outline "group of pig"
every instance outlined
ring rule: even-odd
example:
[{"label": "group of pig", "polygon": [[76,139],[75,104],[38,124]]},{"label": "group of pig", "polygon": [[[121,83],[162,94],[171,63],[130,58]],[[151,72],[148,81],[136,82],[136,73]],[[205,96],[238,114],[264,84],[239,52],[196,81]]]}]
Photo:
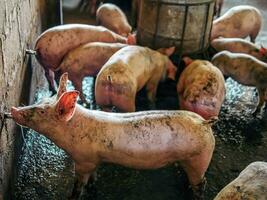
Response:
[{"label": "group of pig", "polygon": [[[256,38],[261,28],[262,18],[260,11],[252,6],[236,6],[227,11],[224,15],[214,20],[211,32],[211,45],[218,53],[214,55],[210,62],[205,60],[197,60],[193,62],[190,58],[184,57],[185,64],[188,65],[182,73],[177,86],[179,97],[180,108],[196,112],[206,119],[208,119],[213,116],[218,116],[222,104],[225,96],[225,84],[223,75],[226,77],[230,77],[241,84],[248,86],[253,86],[257,88],[258,94],[258,103],[256,108],[253,112],[253,115],[260,113],[263,106],[267,99],[267,50],[263,46],[259,47],[254,44]],[[242,39],[250,36],[251,42]]]},{"label": "group of pig", "polygon": [[[265,75],[267,78],[267,65],[256,58],[266,59],[266,49],[257,47],[253,44],[244,40],[232,38],[228,39],[218,37],[243,37],[250,36],[254,41],[261,26],[261,17],[258,9],[248,6],[241,6],[230,9],[227,13],[214,21],[211,35],[213,47],[221,52],[215,55],[211,62],[203,60],[193,60],[188,57],[184,57],[184,61],[187,66],[180,76],[177,86],[181,111],[151,111],[135,112],[135,95],[141,88],[146,87],[148,100],[153,104],[155,100],[157,88],[160,80],[164,80],[166,76],[175,80],[176,68],[169,57],[174,51],[174,47],[155,50],[135,45],[135,37],[131,33],[131,28],[124,13],[116,6],[112,4],[102,4],[96,12],[97,21],[101,26],[75,24],[63,25],[46,30],[37,40],[35,48],[37,59],[44,68],[51,89],[55,92],[54,77],[55,72],[61,74],[58,90],[56,95],[36,105],[10,109],[12,117],[18,124],[29,127],[51,139],[57,145],[68,153],[75,162],[76,182],[71,198],[78,198],[85,184],[101,162],[110,162],[138,169],[154,169],[178,161],[186,172],[196,198],[202,198],[202,191],[205,184],[204,176],[212,157],[215,141],[211,126],[217,119],[225,93],[225,86],[223,74],[229,76],[243,84],[257,86],[260,102],[256,110],[261,106],[262,94],[266,96]],[[82,81],[85,76],[96,76],[95,91],[96,102],[104,111],[89,110],[76,103],[79,95],[83,102],[86,102],[82,89]],[[67,79],[71,80],[76,90],[66,91]],[[119,111],[128,113],[114,113],[105,111],[110,110],[114,105]],[[247,54],[231,53],[223,50],[228,50],[233,52],[240,51]]]}]

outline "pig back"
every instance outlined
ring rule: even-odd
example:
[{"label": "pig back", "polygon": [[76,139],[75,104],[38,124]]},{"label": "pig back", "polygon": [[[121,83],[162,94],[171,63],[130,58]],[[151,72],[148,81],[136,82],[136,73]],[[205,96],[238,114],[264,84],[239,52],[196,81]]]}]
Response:
[{"label": "pig back", "polygon": [[108,137],[108,141],[112,141],[112,150],[113,154],[108,156],[107,161],[118,163],[126,166],[138,168],[159,168],[170,162],[177,160],[184,160],[199,154],[204,151],[212,151],[214,147],[215,141],[210,124],[206,123],[204,119],[198,115],[194,113],[186,111],[147,111],[149,112],[131,113],[132,115],[125,118],[118,118],[119,122],[111,125],[107,129],[107,135],[102,137]]},{"label": "pig back", "polygon": [[49,69],[56,70],[61,62],[65,54],[71,50],[85,43],[98,41],[111,43],[114,42],[119,42],[126,43],[126,38],[124,38],[103,27],[99,26],[84,25],[78,24],[71,24],[69,25],[65,25],[57,26],[46,31],[39,36],[36,42],[35,49],[37,54],[37,58],[41,65]]}]

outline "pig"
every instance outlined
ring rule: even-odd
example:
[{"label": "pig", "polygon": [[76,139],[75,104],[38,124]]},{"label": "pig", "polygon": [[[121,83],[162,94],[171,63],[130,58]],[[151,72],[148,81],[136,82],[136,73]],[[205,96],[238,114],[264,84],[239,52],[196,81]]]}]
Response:
[{"label": "pig", "polygon": [[220,17],[222,7],[224,3],[224,0],[216,0],[215,3],[215,10],[214,14],[217,18]]},{"label": "pig", "polygon": [[215,142],[211,126],[217,119],[206,120],[197,114],[187,111],[146,111],[131,113],[109,113],[101,111],[88,110],[76,103],[79,91],[66,91],[67,74],[65,72],[61,77],[57,96],[52,97],[36,105],[21,107],[11,107],[11,114],[16,123],[30,128],[49,138],[59,147],[65,150],[74,161],[75,165],[76,181],[75,187],[73,191],[72,198],[77,198],[81,190],[81,187],[86,184],[91,175],[102,162],[107,162],[121,165],[137,169],[155,169],[160,168],[168,164],[178,161],[186,173],[195,195],[200,195],[199,191],[203,188],[205,171],[207,170],[214,150]]},{"label": "pig", "polygon": [[188,57],[185,57],[184,60],[187,65],[181,74],[177,86],[177,90],[179,99],[180,109],[188,110],[199,114],[205,119],[209,119],[215,116],[218,116],[225,96],[225,83],[224,78],[220,70],[214,66],[208,61],[202,60],[192,60]]},{"label": "pig", "polygon": [[241,84],[248,86],[255,86],[257,89],[259,95],[258,100],[258,105],[252,115],[256,115],[260,112],[263,105],[267,100],[267,64],[259,60],[252,56],[246,54],[238,53],[232,53],[228,51],[223,51],[218,53],[213,57],[211,62],[220,69],[223,74],[230,77]]},{"label": "pig", "polygon": [[85,98],[82,91],[82,84],[83,78],[87,76],[91,76],[95,77],[97,75],[101,68],[108,60],[113,54],[122,48],[128,46],[125,44],[117,43],[113,43],[91,42],[93,43],[88,43],[70,51],[65,56],[59,67],[60,73],[68,72],[69,78],[72,82],[76,90],[78,90],[80,94],[80,97],[83,103],[88,103]]},{"label": "pig", "polygon": [[[145,47],[135,46],[129,46],[124,48],[123,48],[116,52],[101,69],[97,76],[95,84],[95,96],[96,102],[103,110],[107,111],[114,106],[120,112],[135,112],[135,101],[136,93],[146,85],[147,95],[148,99],[152,105],[154,104],[156,95],[157,87],[161,79],[164,79],[165,75],[173,71],[173,76],[168,76],[174,80],[176,68],[167,56]],[[172,47],[167,49],[165,54],[170,55],[174,52],[175,48]]]},{"label": "pig", "polygon": [[259,47],[253,43],[250,42],[246,40],[239,38],[216,38],[218,39],[214,39],[211,43],[211,46],[217,51],[221,51],[225,50],[229,51],[233,53],[243,53],[251,55],[262,61],[267,62],[267,49],[263,47],[264,46]]},{"label": "pig", "polygon": [[241,172],[239,176],[220,191],[217,195],[214,200],[231,200],[229,199],[238,200],[245,200],[243,199],[252,200],[266,200],[267,194],[267,162],[265,162],[258,161],[250,164]]},{"label": "pig", "polygon": [[[71,50],[83,44],[90,42],[96,42],[117,43],[115,42],[123,43],[127,43],[127,38],[121,36],[101,26],[97,26],[81,24],[69,24],[67,25],[62,25],[56,26],[47,30],[38,37],[34,49],[36,53],[36,57],[38,61],[44,68],[46,77],[49,83],[50,88],[55,94],[54,77],[54,71],[57,71],[59,66],[62,61],[64,56]],[[128,42],[131,43],[131,40]]]},{"label": "pig", "polygon": [[113,4],[109,3],[104,3],[106,4],[102,4],[97,10],[96,15],[96,20],[98,24],[103,26],[109,29],[122,36],[127,37],[131,32],[132,28],[129,24],[126,16],[121,9],[117,6]]},{"label": "pig", "polygon": [[242,38],[246,38],[248,35],[253,43],[254,43],[257,36],[261,28],[262,22],[262,17],[260,11],[256,8],[255,7],[242,5],[243,6],[237,6],[232,8],[228,10],[225,14],[213,21],[213,24],[211,32],[211,41],[216,38],[222,37],[229,38],[236,38],[234,37]]}]

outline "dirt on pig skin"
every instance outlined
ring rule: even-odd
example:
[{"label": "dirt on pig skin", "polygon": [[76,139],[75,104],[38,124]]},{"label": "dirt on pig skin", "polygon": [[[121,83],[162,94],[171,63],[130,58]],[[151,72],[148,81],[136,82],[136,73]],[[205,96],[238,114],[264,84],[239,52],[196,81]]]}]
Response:
[{"label": "dirt on pig skin", "polygon": [[[226,99],[222,107],[218,122],[213,127],[215,134],[216,142],[216,146],[211,164],[206,174],[207,182],[205,193],[205,200],[213,199],[219,191],[236,177],[249,163],[259,160],[266,161],[267,147],[267,129],[266,125],[267,119],[267,114],[258,115],[256,119],[252,117],[251,112],[255,106],[256,98],[255,89],[242,86],[231,79],[227,79],[227,88]],[[178,164],[173,165],[157,170],[135,170],[111,164],[102,164],[97,171],[97,179],[86,186],[86,190],[81,199],[112,200],[124,199],[135,200],[146,200],[150,199],[163,200],[170,200],[174,199],[183,200],[191,199],[192,195],[185,173],[181,169]],[[52,199],[67,199],[73,187],[74,179],[73,163],[67,155],[46,138],[30,130],[25,130],[25,141],[19,161],[18,168],[18,175],[15,186],[15,199]],[[177,96],[175,96],[175,83],[170,82],[159,85],[157,103],[156,101],[157,109],[177,109]],[[137,97],[137,110],[143,110],[147,109],[148,103],[142,90]],[[92,78],[85,78],[84,85],[86,98],[92,99]],[[45,90],[41,90],[36,95],[36,100],[40,100],[44,96],[49,95]],[[73,90],[73,86],[69,84],[68,88]]]}]

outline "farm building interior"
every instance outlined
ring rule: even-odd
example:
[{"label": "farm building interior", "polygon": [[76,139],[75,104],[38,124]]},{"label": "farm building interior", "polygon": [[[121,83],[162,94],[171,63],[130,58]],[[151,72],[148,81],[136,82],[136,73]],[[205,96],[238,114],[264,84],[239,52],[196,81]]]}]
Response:
[{"label": "farm building interior", "polygon": [[[0,10],[0,125],[1,140],[0,145],[0,200],[29,200],[84,199],[107,200],[182,200],[201,199],[205,200],[242,199],[267,199],[267,106],[261,105],[267,102],[267,4],[266,0],[108,0],[2,0]],[[53,136],[55,132],[60,132],[60,136]]]}]

